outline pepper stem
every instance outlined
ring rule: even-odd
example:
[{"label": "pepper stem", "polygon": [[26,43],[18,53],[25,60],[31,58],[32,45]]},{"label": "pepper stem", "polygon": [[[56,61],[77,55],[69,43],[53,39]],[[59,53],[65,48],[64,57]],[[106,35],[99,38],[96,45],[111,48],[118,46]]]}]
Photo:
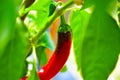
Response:
[{"label": "pepper stem", "polygon": [[60,18],[61,22],[59,28],[58,27],[58,32],[62,32],[65,33],[69,31],[71,31],[71,27],[67,24],[65,20],[64,15],[60,16]]},{"label": "pepper stem", "polygon": [[66,24],[65,18],[64,15],[62,15],[60,16],[61,24]]}]

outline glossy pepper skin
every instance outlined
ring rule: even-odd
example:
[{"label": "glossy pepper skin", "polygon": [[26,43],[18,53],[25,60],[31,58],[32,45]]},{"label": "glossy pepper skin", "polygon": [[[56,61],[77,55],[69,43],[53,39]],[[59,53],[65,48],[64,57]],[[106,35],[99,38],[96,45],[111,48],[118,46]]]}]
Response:
[{"label": "glossy pepper skin", "polygon": [[58,30],[58,41],[57,46],[52,56],[48,62],[44,67],[39,70],[41,71],[38,71],[38,74],[40,78],[40,80],[49,80],[53,77],[61,70],[68,58],[70,53],[70,51],[72,40],[72,34],[70,26],[67,24],[66,24],[64,19],[62,15],[61,20],[62,20]]},{"label": "glossy pepper skin", "polygon": [[[70,26],[67,24],[66,23],[64,18],[62,15],[61,19],[61,23],[58,30],[58,40],[56,48],[51,58],[50,59],[47,64],[38,71],[38,75],[40,79],[41,80],[49,80],[57,74],[62,68],[67,60],[69,56],[71,47],[72,39],[72,32]],[[28,78],[26,77],[27,78],[23,78],[20,80],[25,80]]]}]

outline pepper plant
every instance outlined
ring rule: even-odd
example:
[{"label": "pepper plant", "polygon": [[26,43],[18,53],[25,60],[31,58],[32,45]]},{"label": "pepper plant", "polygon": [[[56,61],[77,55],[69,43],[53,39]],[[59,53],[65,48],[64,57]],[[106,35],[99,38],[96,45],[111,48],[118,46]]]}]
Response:
[{"label": "pepper plant", "polygon": [[[1,13],[0,18],[0,80],[60,80],[53,78],[60,72],[67,72],[67,65],[65,64],[70,54],[74,54],[76,64],[77,68],[77,72],[81,75],[83,80],[110,80],[109,78],[115,68],[117,64],[120,51],[120,0],[55,0],[9,0],[5,1],[3,0],[0,4],[0,9]],[[113,80],[120,80],[120,78],[115,78],[115,75]],[[120,73],[116,74],[119,75]],[[73,49],[73,51],[70,50]]]}]

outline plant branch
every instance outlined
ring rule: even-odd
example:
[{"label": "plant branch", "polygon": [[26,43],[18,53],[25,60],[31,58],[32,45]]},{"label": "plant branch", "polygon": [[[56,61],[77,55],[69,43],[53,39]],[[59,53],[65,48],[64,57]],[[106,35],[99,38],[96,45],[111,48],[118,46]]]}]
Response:
[{"label": "plant branch", "polygon": [[44,24],[44,28],[40,30],[36,36],[31,39],[34,44],[36,44],[39,39],[41,36],[50,26],[57,18],[63,14],[66,9],[74,3],[74,2],[75,1],[71,0],[69,2],[64,5],[62,6],[64,7],[62,7],[58,10],[50,17],[49,17],[48,21]]},{"label": "plant branch", "polygon": [[71,0],[69,2],[64,5],[63,6],[63,7],[58,10],[51,16],[49,18],[44,24],[43,26],[45,27],[39,31],[38,34],[29,40],[30,41],[30,45],[29,45],[27,50],[26,53],[26,58],[28,56],[32,48],[32,43],[33,45],[37,44],[38,41],[41,36],[50,26],[57,18],[63,14],[65,10],[73,4],[75,3],[73,2],[75,1]]},{"label": "plant branch", "polygon": [[[25,8],[27,8],[31,6],[35,1],[36,0],[23,0],[22,5],[21,3],[21,7],[25,6]],[[25,13],[25,14],[21,16],[21,20],[23,20],[24,21],[28,13],[29,12]]]}]

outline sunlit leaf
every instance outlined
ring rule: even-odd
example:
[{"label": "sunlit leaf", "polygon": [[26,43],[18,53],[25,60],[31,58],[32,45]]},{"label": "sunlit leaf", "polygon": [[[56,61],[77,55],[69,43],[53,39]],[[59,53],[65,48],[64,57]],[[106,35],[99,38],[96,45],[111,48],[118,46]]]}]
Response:
[{"label": "sunlit leaf", "polygon": [[84,3],[82,8],[84,9],[92,6],[97,6],[98,8],[103,10],[107,8],[109,4],[112,0],[84,0]]},{"label": "sunlit leaf", "polygon": [[36,48],[36,53],[38,60],[38,61],[41,67],[42,66],[46,64],[48,60],[46,54],[45,55],[45,50],[46,48],[42,46],[40,46]]},{"label": "sunlit leaf", "polygon": [[6,48],[5,48],[4,52],[0,58],[0,76],[1,74],[0,79],[3,80],[19,80],[22,73],[23,65],[23,64],[25,60],[25,53],[27,46],[25,37],[23,32],[18,26],[20,25],[16,25],[16,27],[15,31],[12,32],[14,32],[14,36],[11,36],[11,37],[8,43],[7,44]]},{"label": "sunlit leaf", "polygon": [[93,0],[84,0],[84,3],[82,9],[84,9],[92,6],[96,4],[95,3]]},{"label": "sunlit leaf", "polygon": [[48,18],[49,13],[48,12],[48,7],[44,10],[38,10],[37,12],[37,16],[38,16],[35,21],[36,24],[39,29],[42,29],[43,27],[43,26],[47,20]]},{"label": "sunlit leaf", "polygon": [[40,80],[37,74],[37,72],[35,66],[34,65],[36,64],[34,64],[32,70],[30,72],[29,78],[26,80]]},{"label": "sunlit leaf", "polygon": [[81,67],[81,52],[82,44],[84,39],[84,35],[86,30],[87,25],[89,20],[90,14],[87,13],[89,12],[87,12],[83,10],[84,11],[77,10],[73,12],[71,18],[71,25],[73,33],[73,44],[75,53],[75,57],[78,69],[79,71]]},{"label": "sunlit leaf", "polygon": [[49,32],[48,31],[44,33],[38,42],[38,45],[36,46],[42,46],[46,48],[48,48],[53,51],[54,49],[54,45],[50,36]]},{"label": "sunlit leaf", "polygon": [[44,9],[48,6],[50,5],[47,5],[54,1],[50,0],[43,0],[45,1],[41,0],[36,0],[34,4],[29,8],[32,10],[40,10],[44,8]]},{"label": "sunlit leaf", "polygon": [[[46,4],[44,1],[45,5],[41,6],[41,9],[40,7],[40,3],[39,2],[33,5],[34,6],[38,4],[39,4],[39,7],[37,7],[34,9],[35,8],[30,8],[30,10],[35,10],[36,12],[36,14],[28,14],[28,19],[32,21],[36,26],[37,29],[39,30],[43,29],[43,28],[45,24],[48,19],[49,15],[52,14],[49,10],[50,10],[49,7],[50,9],[50,4],[55,4],[53,1],[49,0],[48,1]],[[41,2],[41,1],[40,0],[40,2]],[[36,9],[37,8],[39,9]],[[49,12],[50,12],[50,13],[49,14]],[[33,16],[33,17],[32,18],[32,16]],[[34,17],[35,16],[37,17]]]},{"label": "sunlit leaf", "polygon": [[[48,17],[50,13],[49,14],[50,11],[49,10],[50,4],[54,4],[54,2],[50,0],[46,0],[47,3],[45,5],[44,4],[40,10],[40,7],[37,11],[37,17],[35,21],[36,24],[39,30],[43,28],[44,26],[44,25],[48,19]],[[45,1],[41,1],[44,2],[45,4]],[[38,0],[40,1],[42,0]],[[38,4],[40,4],[39,2]]]},{"label": "sunlit leaf", "polygon": [[11,0],[6,0],[8,1],[2,1],[0,4],[0,14],[1,12],[0,19],[0,56],[1,56],[5,48],[9,42],[9,41],[13,34],[14,30],[15,25],[14,27],[15,21],[15,9],[13,0],[9,1]]},{"label": "sunlit leaf", "polygon": [[25,77],[28,71],[28,63],[25,59],[24,61],[21,73],[20,78],[21,78]]},{"label": "sunlit leaf", "polygon": [[37,61],[36,50],[34,46],[33,45],[32,52],[33,59],[32,64],[32,71],[31,69],[30,74],[28,80],[39,80],[39,78],[37,74],[37,69],[38,71],[37,67],[37,63],[36,65]]},{"label": "sunlit leaf", "polygon": [[84,38],[82,48],[82,55],[81,59],[82,67],[82,73],[84,80],[107,80],[108,77],[110,73],[111,73],[115,66],[118,58],[118,55],[120,51],[120,45],[119,47],[120,41],[120,31],[117,24],[114,19],[105,12],[104,11],[96,10],[95,10],[92,15],[90,19],[90,21],[87,27],[86,31],[84,35]]},{"label": "sunlit leaf", "polygon": [[64,65],[60,72],[66,72],[67,71],[67,67],[68,66]]}]

